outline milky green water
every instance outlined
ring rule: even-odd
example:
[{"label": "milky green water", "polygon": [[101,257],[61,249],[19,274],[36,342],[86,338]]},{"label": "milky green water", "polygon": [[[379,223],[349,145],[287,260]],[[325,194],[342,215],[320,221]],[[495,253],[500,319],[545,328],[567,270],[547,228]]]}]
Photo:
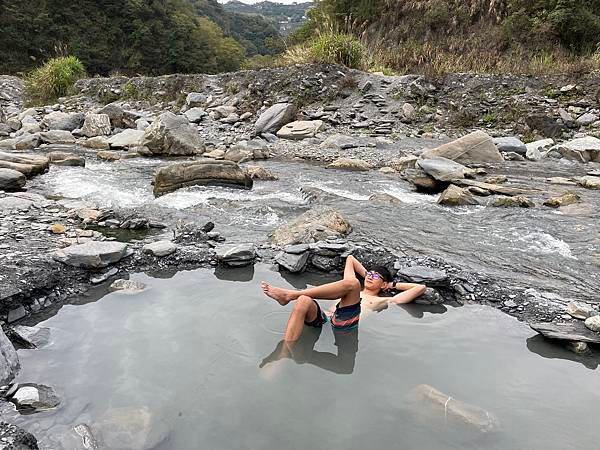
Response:
[{"label": "milky green water", "polygon": [[[338,340],[338,346],[329,324],[319,333],[306,333],[291,356],[264,364],[268,358],[275,359],[289,310],[262,295],[258,285],[262,279],[284,286],[290,283],[266,266],[256,266],[255,271],[220,272],[218,279],[209,269],[179,273],[167,280],[139,274],[131,277],[148,285],[145,291],[135,296],[112,292],[95,302],[64,306],[56,315],[39,324],[52,328],[52,343],[43,349],[18,351],[23,368],[19,381],[53,385],[63,402],[57,410],[22,417],[20,425],[39,436],[41,448],[69,449],[84,448],[73,427],[82,423],[88,424],[102,448],[210,449],[403,449],[597,449],[597,426],[600,415],[600,380],[595,359],[578,360],[574,355],[535,336],[527,326],[491,308],[472,306],[457,308],[396,307],[362,318],[357,335]],[[453,417],[452,411],[411,395],[416,386],[425,384],[496,419],[494,430],[486,432]],[[299,288],[306,278],[289,278]]]}]

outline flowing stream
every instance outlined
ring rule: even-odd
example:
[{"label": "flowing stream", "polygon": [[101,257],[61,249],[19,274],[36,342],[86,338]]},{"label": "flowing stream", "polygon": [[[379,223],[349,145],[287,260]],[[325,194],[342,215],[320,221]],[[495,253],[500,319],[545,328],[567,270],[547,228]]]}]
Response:
[{"label": "flowing stream", "polygon": [[[300,286],[325,282],[323,277],[281,275],[262,264],[253,268],[224,271],[202,269],[163,279],[137,273],[132,279],[148,285],[142,293],[130,295],[119,292],[82,298],[39,325],[51,328],[52,342],[42,349],[18,351],[23,368],[18,381],[33,381],[53,386],[63,401],[58,409],[20,417],[18,424],[37,435],[42,449],[83,449],[78,432],[88,426],[102,448],[122,448],[252,450],[326,448],[334,450],[351,448],[502,449],[590,449],[596,447],[595,429],[600,409],[596,361],[587,360],[587,367],[568,351],[545,341],[523,324],[497,310],[482,306],[454,308],[407,305],[364,316],[356,334],[334,336],[328,323],[319,331],[307,329],[292,352],[282,352],[280,340],[290,310],[263,296],[258,283],[263,280],[282,285]],[[442,404],[417,394],[443,392]]]}]

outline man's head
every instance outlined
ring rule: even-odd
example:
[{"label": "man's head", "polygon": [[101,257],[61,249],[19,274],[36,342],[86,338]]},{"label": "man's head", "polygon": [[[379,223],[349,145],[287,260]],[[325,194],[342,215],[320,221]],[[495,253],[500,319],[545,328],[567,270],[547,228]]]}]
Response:
[{"label": "man's head", "polygon": [[388,269],[382,266],[373,266],[367,272],[365,278],[365,288],[370,289],[368,290],[378,291],[382,290],[385,285],[391,281],[392,281],[392,277]]}]

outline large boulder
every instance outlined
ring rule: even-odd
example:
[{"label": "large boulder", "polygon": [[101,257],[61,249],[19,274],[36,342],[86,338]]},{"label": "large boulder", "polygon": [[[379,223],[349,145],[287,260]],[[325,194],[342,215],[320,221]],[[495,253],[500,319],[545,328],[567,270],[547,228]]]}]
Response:
[{"label": "large boulder", "polygon": [[309,210],[290,222],[281,226],[274,231],[272,235],[273,242],[278,245],[288,245],[315,242],[327,239],[327,237],[334,235],[347,235],[352,229],[350,223],[337,211],[329,207],[320,206]]},{"label": "large boulder", "polygon": [[585,163],[592,161],[596,162],[600,162],[600,139],[592,136],[588,136],[580,138],[574,139],[557,145],[550,150],[557,150],[562,154],[564,158]]},{"label": "large boulder", "polygon": [[440,196],[438,200],[438,204],[449,206],[458,206],[479,205],[479,203],[471,193],[469,190],[453,185],[450,185]]},{"label": "large boulder", "polygon": [[449,182],[458,179],[463,179],[470,169],[456,162],[446,158],[440,157],[433,157],[435,158],[419,160],[417,164],[426,174],[441,182]]},{"label": "large boulder", "polygon": [[285,125],[277,132],[277,136],[281,138],[293,140],[301,140],[307,138],[313,137],[320,131],[323,126],[323,121],[319,120],[312,121],[295,121]]},{"label": "large boulder", "polygon": [[42,126],[49,130],[59,130],[72,131],[81,127],[85,117],[83,113],[66,113],[58,111],[46,115],[42,121]]},{"label": "large boulder", "polygon": [[67,265],[89,269],[97,269],[102,268],[119,261],[127,254],[127,244],[115,241],[105,241],[101,242],[95,241],[91,241],[83,244],[72,245],[56,252],[54,256],[55,259]]},{"label": "large boulder", "polygon": [[49,158],[41,156],[17,153],[12,153],[0,152],[0,168],[12,169],[22,173],[29,178],[36,175],[47,172],[49,168]]},{"label": "large boulder", "polygon": [[126,149],[140,146],[144,138],[145,132],[141,130],[131,129],[127,129],[109,138],[108,141],[109,146],[114,149]]},{"label": "large boulder", "polygon": [[112,103],[106,105],[97,112],[99,114],[103,114],[108,115],[110,120],[110,124],[115,128],[125,129],[130,128],[136,128],[136,124],[135,120],[138,118],[136,114],[124,111],[122,107],[116,103]]},{"label": "large boulder", "polygon": [[293,121],[296,114],[296,108],[293,104],[287,103],[277,103],[266,110],[262,113],[256,122],[254,127],[257,134],[262,133],[276,132],[289,122]]},{"label": "large boulder", "polygon": [[12,343],[11,343],[0,327],[0,386],[9,385],[15,377],[20,369],[20,365],[17,353]]},{"label": "large boulder", "polygon": [[231,161],[204,160],[173,164],[159,169],[156,174],[154,182],[154,195],[157,196],[171,192],[184,187],[199,185],[220,185],[247,189],[251,189],[253,185],[253,181],[247,173],[235,163]]},{"label": "large boulder", "polygon": [[509,152],[514,152],[521,155],[525,155],[527,151],[527,147],[519,138],[515,137],[502,137],[498,138],[494,138],[493,141],[497,147],[499,151],[508,153]]},{"label": "large boulder", "polygon": [[81,134],[87,137],[106,136],[111,135],[111,124],[109,116],[106,114],[96,114],[90,113],[85,116],[84,124],[81,130]]},{"label": "large boulder", "polygon": [[21,172],[11,169],[0,168],[0,190],[6,191],[8,192],[19,191],[25,186],[26,182],[26,177]]},{"label": "large boulder", "polygon": [[427,159],[435,157],[443,157],[463,164],[480,163],[503,163],[504,159],[498,150],[491,137],[484,132],[477,131],[456,140],[433,149],[427,150],[421,154],[422,158]]},{"label": "large boulder", "polygon": [[146,146],[154,154],[158,154],[172,156],[176,156],[202,154],[205,149],[204,143],[200,137],[195,127],[191,125],[186,117],[176,115],[170,112],[163,112],[145,131],[142,140],[142,145]]}]

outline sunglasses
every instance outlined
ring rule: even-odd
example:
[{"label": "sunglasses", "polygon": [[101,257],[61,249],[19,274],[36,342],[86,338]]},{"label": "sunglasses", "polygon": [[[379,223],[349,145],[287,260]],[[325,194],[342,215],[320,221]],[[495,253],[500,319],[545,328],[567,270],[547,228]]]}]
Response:
[{"label": "sunglasses", "polygon": [[374,280],[382,280],[383,278],[378,272],[372,271],[368,271],[367,273],[366,271],[366,276],[367,276]]}]

